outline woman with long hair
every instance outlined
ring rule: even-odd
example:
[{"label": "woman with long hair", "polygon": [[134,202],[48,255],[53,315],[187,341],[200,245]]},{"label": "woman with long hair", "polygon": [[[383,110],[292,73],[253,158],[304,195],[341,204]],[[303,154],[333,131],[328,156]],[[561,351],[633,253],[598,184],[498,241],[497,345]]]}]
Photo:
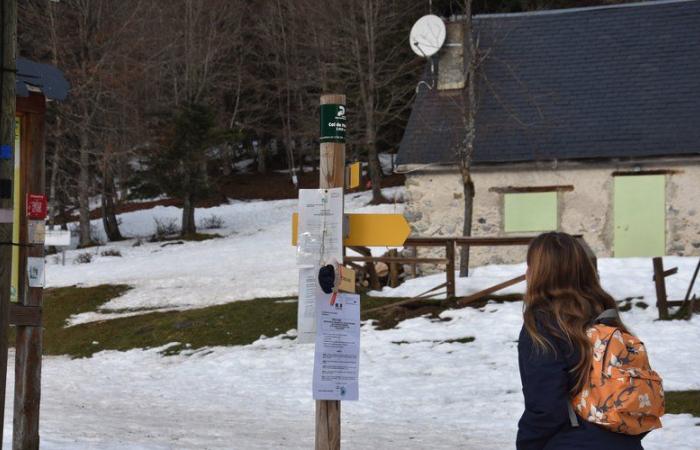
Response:
[{"label": "woman with long hair", "polygon": [[[634,436],[609,431],[585,420],[578,420],[578,426],[572,426],[574,412],[569,405],[572,397],[583,389],[587,382],[593,358],[592,345],[586,332],[597,317],[607,310],[617,311],[616,302],[600,285],[595,268],[580,243],[567,233],[551,232],[537,236],[530,245],[527,255],[527,286],[524,302],[524,325],[521,331],[518,346],[520,372],[525,402],[525,410],[518,424],[517,445],[518,450],[594,449],[641,450],[641,435]],[[626,333],[626,328],[617,316],[606,319],[608,324]]]}]

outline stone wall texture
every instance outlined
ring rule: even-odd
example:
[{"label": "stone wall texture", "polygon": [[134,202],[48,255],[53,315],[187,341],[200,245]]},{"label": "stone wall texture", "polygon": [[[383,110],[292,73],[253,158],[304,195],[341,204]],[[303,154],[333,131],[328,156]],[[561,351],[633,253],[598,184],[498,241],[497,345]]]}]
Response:
[{"label": "stone wall texture", "polygon": [[[481,168],[473,170],[473,178],[476,190],[472,229],[473,236],[504,236],[513,235],[503,231],[503,194],[493,188],[551,186],[573,186],[573,190],[558,192],[559,231],[582,235],[598,256],[605,257],[613,255],[613,172],[666,171],[666,255],[700,256],[700,160],[691,160],[681,162],[649,162],[634,166],[611,163],[586,166],[518,168]],[[406,205],[405,214],[412,227],[414,236],[462,236],[463,218],[463,196],[460,176],[455,169],[410,171],[406,179]],[[492,248],[472,248],[470,265],[523,262],[525,258],[525,247],[496,247]],[[419,256],[437,255],[439,251],[419,250]]]}]

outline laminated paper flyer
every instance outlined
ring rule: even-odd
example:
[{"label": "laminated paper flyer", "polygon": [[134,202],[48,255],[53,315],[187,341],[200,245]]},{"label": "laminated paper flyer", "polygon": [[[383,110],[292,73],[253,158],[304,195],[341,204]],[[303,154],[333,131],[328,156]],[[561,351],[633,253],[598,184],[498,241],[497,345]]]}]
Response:
[{"label": "laminated paper flyer", "polygon": [[298,261],[300,265],[318,264],[319,262],[327,264],[333,261],[342,262],[343,256],[343,188],[334,188],[330,189],[299,189],[299,220]]},{"label": "laminated paper flyer", "polygon": [[316,308],[317,328],[315,350],[313,385],[313,399],[318,400],[358,400],[359,351],[360,347],[360,296],[356,294],[339,293],[335,294],[324,294],[319,288],[316,298]]},{"label": "laminated paper flyer", "polygon": [[315,265],[310,267],[299,267],[299,295],[298,300],[297,337],[297,343],[302,344],[315,342],[316,323],[315,316],[315,303],[316,291],[318,284],[317,279],[318,269]]}]

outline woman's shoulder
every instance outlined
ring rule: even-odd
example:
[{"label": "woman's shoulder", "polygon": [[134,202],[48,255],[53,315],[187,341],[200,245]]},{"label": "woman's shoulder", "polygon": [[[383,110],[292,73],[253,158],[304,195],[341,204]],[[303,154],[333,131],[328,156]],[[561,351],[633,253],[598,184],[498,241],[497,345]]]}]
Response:
[{"label": "woman's shoulder", "polygon": [[[566,334],[559,325],[552,312],[542,308],[537,308],[532,311],[532,316],[534,319],[534,330],[542,340],[547,341],[552,348],[556,351],[561,351],[566,354],[571,352],[572,345]],[[519,341],[528,346],[533,346],[535,341],[525,324],[521,329]]]}]

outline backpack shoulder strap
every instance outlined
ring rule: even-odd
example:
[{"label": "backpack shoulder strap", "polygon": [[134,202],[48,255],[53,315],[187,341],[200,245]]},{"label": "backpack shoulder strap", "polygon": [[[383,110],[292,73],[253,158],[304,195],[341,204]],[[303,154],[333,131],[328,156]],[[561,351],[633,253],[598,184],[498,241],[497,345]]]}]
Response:
[{"label": "backpack shoulder strap", "polygon": [[567,401],[569,421],[572,427],[579,427],[578,417],[577,416],[572,405],[571,401]]},{"label": "backpack shoulder strap", "polygon": [[618,311],[615,309],[606,309],[594,319],[594,323],[598,323],[607,319],[618,319],[619,317]]}]

